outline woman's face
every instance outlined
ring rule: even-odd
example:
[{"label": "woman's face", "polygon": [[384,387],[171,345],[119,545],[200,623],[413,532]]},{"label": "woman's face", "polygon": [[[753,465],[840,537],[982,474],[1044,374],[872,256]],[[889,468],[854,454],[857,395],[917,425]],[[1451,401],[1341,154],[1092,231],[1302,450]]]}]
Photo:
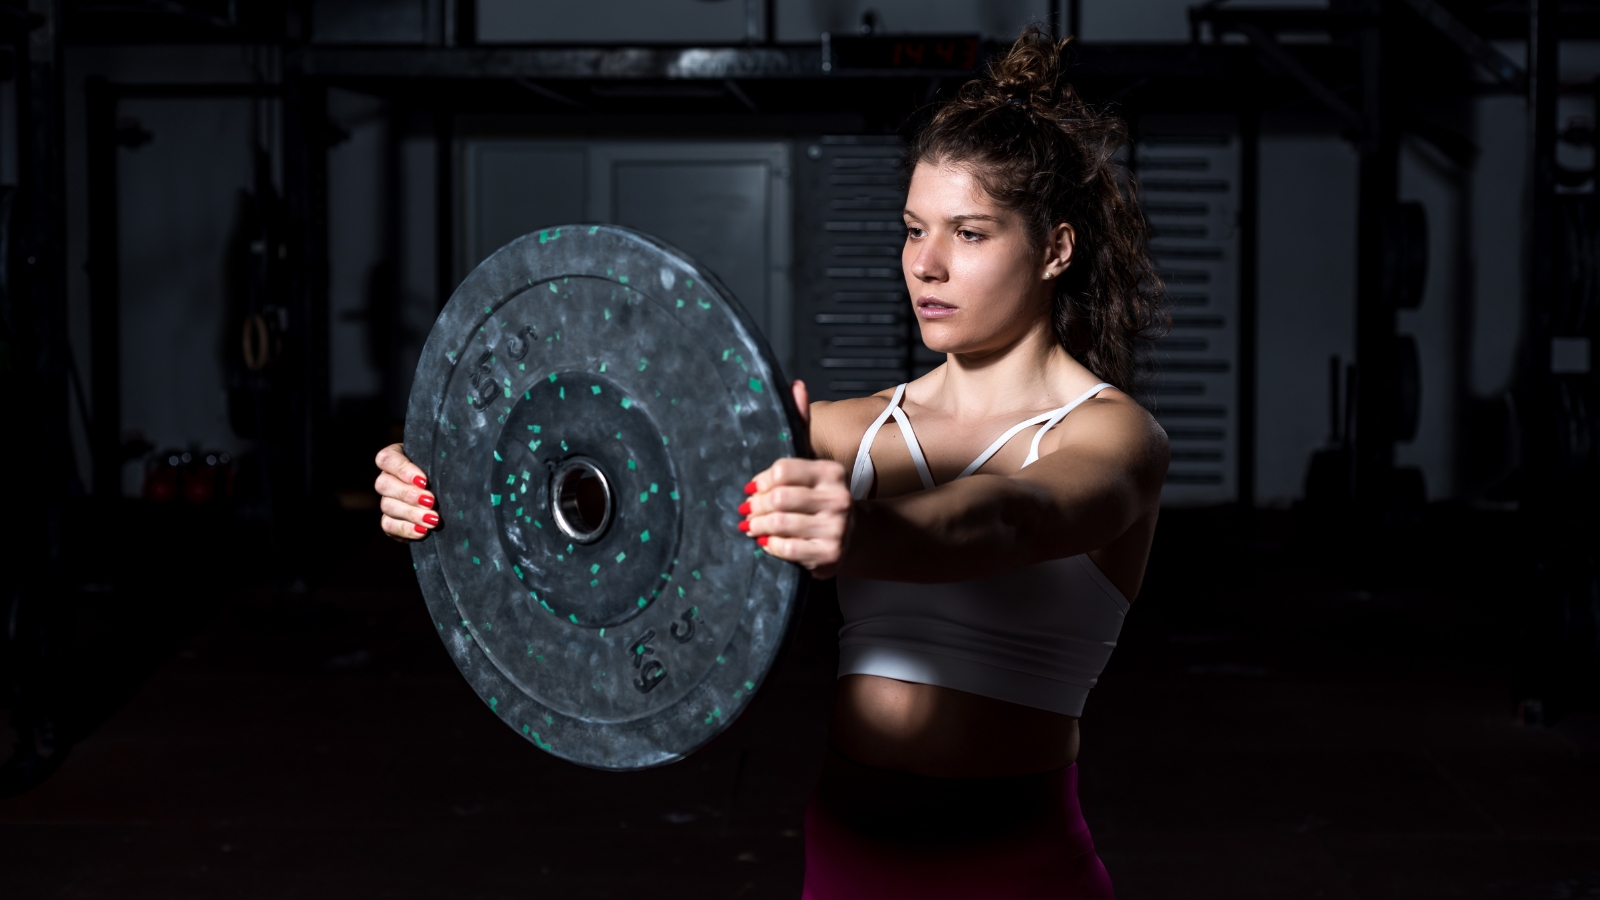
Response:
[{"label": "woman's face", "polygon": [[965,167],[919,163],[912,174],[904,216],[908,234],[902,253],[903,271],[926,346],[940,353],[973,354],[997,351],[1016,342],[1031,329],[1049,323],[1054,283],[1043,276],[1053,268],[1028,238],[1022,217],[994,202]]}]

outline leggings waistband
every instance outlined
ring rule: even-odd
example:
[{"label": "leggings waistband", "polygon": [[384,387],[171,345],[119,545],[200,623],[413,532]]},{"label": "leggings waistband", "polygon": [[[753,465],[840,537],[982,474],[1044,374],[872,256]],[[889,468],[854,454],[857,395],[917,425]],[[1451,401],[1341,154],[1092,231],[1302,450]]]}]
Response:
[{"label": "leggings waistband", "polygon": [[971,838],[1052,822],[1071,831],[1086,830],[1077,800],[1077,764],[1046,772],[1016,776],[943,778],[875,768],[857,762],[830,746],[814,801],[834,819],[865,834],[923,839],[929,834]]}]

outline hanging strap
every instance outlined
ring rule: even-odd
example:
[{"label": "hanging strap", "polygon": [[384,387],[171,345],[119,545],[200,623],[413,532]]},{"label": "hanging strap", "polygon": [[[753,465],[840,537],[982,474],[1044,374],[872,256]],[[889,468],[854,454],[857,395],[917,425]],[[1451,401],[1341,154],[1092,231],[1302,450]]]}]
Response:
[{"label": "hanging strap", "polygon": [[871,488],[874,472],[869,450],[878,432],[891,415],[898,411],[898,407],[906,388],[906,384],[901,384],[897,388],[887,408],[880,414],[863,435],[852,470],[850,488],[853,499],[865,499]]}]

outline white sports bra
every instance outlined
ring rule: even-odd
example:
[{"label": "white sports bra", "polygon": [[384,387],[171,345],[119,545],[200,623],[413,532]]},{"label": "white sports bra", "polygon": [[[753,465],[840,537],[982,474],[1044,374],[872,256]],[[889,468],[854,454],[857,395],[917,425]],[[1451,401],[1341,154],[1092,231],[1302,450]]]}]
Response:
[{"label": "white sports bra", "polygon": [[[1082,554],[1018,568],[990,578],[940,584],[914,584],[839,577],[838,590],[843,619],[839,675],[867,674],[955,689],[1077,717],[1113,650],[1129,604],[1087,555]],[[866,499],[875,476],[869,448],[882,426],[892,415],[902,431],[924,489],[935,487],[922,450],[900,405],[906,386],[901,384],[886,409],[864,434],[852,470],[851,491],[855,499]],[[956,477],[972,475],[1023,428],[1043,424],[1034,436],[1024,466],[1037,461],[1041,437],[1073,409],[1111,385],[1102,382],[1066,405],[1013,426]]]}]

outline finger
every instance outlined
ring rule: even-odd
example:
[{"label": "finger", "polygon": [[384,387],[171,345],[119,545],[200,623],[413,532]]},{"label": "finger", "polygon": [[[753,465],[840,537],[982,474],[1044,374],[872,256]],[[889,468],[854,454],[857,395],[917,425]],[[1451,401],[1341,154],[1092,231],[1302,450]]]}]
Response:
[{"label": "finger", "polygon": [[765,536],[813,539],[830,539],[837,541],[842,538],[844,527],[842,517],[834,515],[807,515],[791,513],[775,513],[747,519],[749,527],[746,533],[754,537]]},{"label": "finger", "polygon": [[384,471],[374,482],[374,488],[381,497],[396,499],[405,504],[427,509],[434,509],[437,505],[437,497],[431,492],[418,489],[414,485],[408,484]]},{"label": "finger", "polygon": [[380,502],[380,509],[385,516],[398,520],[422,526],[428,531],[440,525],[440,517],[434,512],[425,508],[405,504],[392,498],[383,498]]},{"label": "finger", "polygon": [[423,490],[429,485],[425,473],[404,454],[402,444],[396,443],[383,448],[376,456],[375,462],[382,471],[394,476],[401,481]]},{"label": "finger", "polygon": [[783,560],[799,564],[810,570],[830,570],[838,564],[839,550],[837,543],[816,540],[773,536],[768,538],[761,548],[768,554]]},{"label": "finger", "polygon": [[791,387],[794,400],[799,414],[803,422],[809,424],[810,419],[809,412],[809,397],[807,387],[803,381],[798,379],[793,382]]},{"label": "finger", "polygon": [[380,526],[383,531],[392,537],[404,540],[419,540],[428,533],[427,527],[385,515],[381,518]]},{"label": "finger", "polygon": [[749,515],[763,515],[775,512],[790,512],[812,514],[843,511],[849,506],[850,498],[847,490],[841,485],[811,488],[782,485],[754,495],[740,508],[740,512]]},{"label": "finger", "polygon": [[778,460],[770,467],[756,476],[751,483],[756,490],[747,487],[747,492],[754,493],[767,490],[779,485],[792,485],[812,487],[830,483],[843,483],[844,470],[842,465],[832,460],[808,460],[790,457]]}]

